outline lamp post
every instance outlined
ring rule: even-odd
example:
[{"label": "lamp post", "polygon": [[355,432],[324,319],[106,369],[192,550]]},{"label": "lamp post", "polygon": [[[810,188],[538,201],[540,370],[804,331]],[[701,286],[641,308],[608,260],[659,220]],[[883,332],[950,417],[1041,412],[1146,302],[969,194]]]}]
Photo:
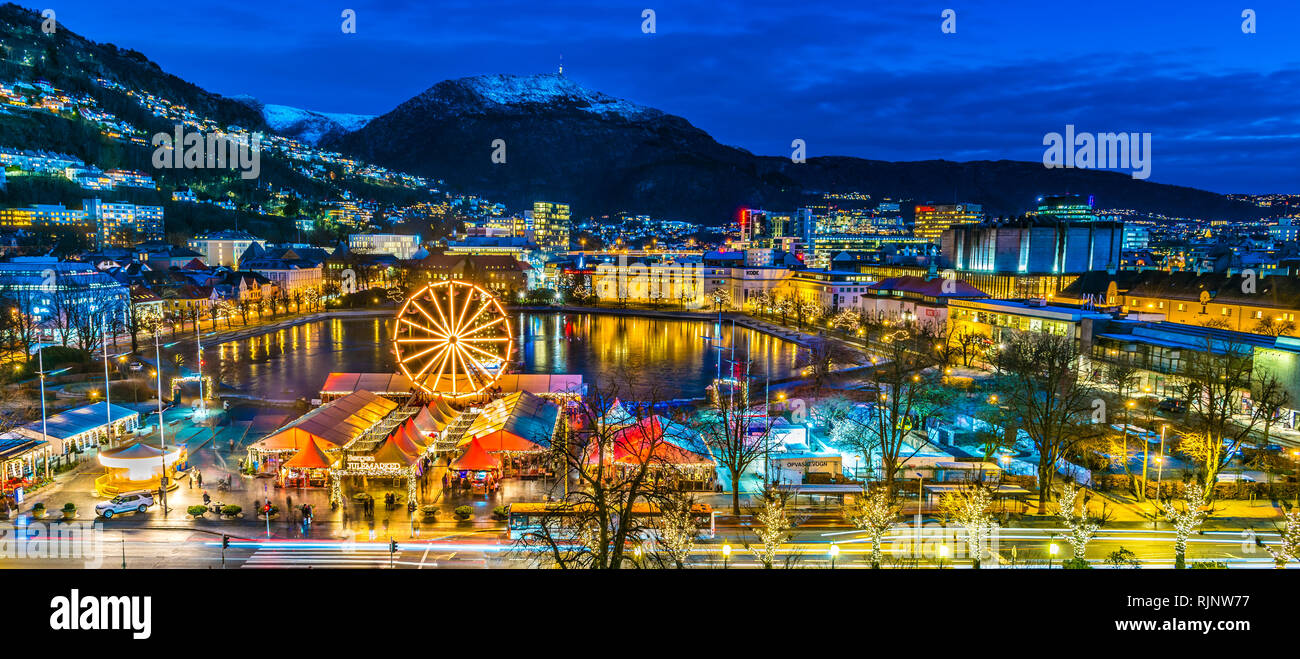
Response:
[{"label": "lamp post", "polygon": [[[41,396],[42,438],[48,448],[48,440],[46,414],[45,387],[45,382],[46,374],[43,363],[43,352],[44,346],[38,348],[39,372],[38,370],[40,384]],[[50,480],[51,476],[50,462],[51,457],[47,447],[45,463],[46,478]]]},{"label": "lamp post", "polygon": [[831,564],[831,569],[835,569],[836,565],[836,560],[840,552],[840,547],[836,544],[831,544],[829,551],[830,558]]},{"label": "lamp post", "polygon": [[1160,436],[1160,456],[1157,461],[1158,469],[1158,487],[1157,500],[1161,499],[1163,495],[1163,490],[1162,472],[1165,453],[1164,445],[1165,443],[1165,434],[1169,424],[1162,424]]},{"label": "lamp post", "polygon": [[1296,502],[1294,509],[1296,510],[1300,510],[1300,450],[1297,450],[1292,452],[1296,460],[1296,473],[1297,479]]},{"label": "lamp post", "polygon": [[724,569],[727,569],[730,555],[732,550],[731,546],[728,544],[724,544],[722,548],[722,552],[724,560]]},{"label": "lamp post", "polygon": [[1058,554],[1059,550],[1059,545],[1055,542],[1051,542],[1049,546],[1049,563],[1048,568],[1051,569],[1054,557]]},{"label": "lamp post", "polygon": [[167,491],[168,479],[166,469],[166,449],[162,399],[161,394],[161,365],[159,335],[161,324],[160,322],[154,329],[156,364],[155,368],[158,404],[159,430],[162,466],[162,471],[160,479],[160,498],[164,519],[169,511],[167,503]]},{"label": "lamp post", "polygon": [[107,337],[108,321],[109,316],[106,312],[104,315],[104,325],[102,329],[102,347],[104,367],[107,428],[107,432],[111,444],[112,434],[111,389],[111,384],[109,378],[109,363]]}]

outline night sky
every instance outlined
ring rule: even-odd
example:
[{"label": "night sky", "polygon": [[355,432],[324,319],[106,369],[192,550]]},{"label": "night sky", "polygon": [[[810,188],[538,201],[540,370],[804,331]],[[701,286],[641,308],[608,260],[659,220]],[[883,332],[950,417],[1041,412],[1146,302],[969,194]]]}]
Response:
[{"label": "night sky", "polygon": [[[848,155],[887,160],[1041,160],[1043,135],[1073,123],[1082,132],[1152,132],[1154,157],[1151,180],[1227,192],[1300,192],[1300,1],[1162,2],[876,1],[626,1],[452,0],[396,2],[220,2],[54,0],[32,9],[54,7],[62,24],[91,39],[139,50],[170,72],[215,92],[322,111],[381,114],[443,79],[482,74],[553,72],[562,53],[566,74],[587,87],[683,116],[721,141],[764,154],[788,155],[791,139],[806,139],[809,155]],[[1243,35],[1241,11],[1248,6],[1258,14],[1258,34]],[[940,33],[941,12],[948,7],[957,11],[957,34]],[[342,34],[340,13],[347,7],[357,11],[357,34]],[[641,13],[647,6],[657,13],[657,34],[643,34]]]}]

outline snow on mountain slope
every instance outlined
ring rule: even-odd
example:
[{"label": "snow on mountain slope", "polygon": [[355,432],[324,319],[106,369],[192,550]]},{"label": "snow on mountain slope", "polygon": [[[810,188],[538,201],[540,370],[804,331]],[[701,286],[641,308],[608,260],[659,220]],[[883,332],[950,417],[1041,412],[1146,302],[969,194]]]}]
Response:
[{"label": "snow on mountain slope", "polygon": [[529,75],[497,74],[475,76],[441,82],[407,103],[418,106],[431,105],[449,107],[458,111],[515,108],[525,108],[529,106],[569,107],[600,116],[618,116],[631,120],[643,120],[663,116],[661,111],[588,89],[564,75],[552,73]]},{"label": "snow on mountain slope", "polygon": [[283,105],[265,104],[262,108],[263,115],[268,125],[277,132],[314,145],[327,135],[334,133],[348,133],[362,128],[373,119],[374,115],[317,112]]}]

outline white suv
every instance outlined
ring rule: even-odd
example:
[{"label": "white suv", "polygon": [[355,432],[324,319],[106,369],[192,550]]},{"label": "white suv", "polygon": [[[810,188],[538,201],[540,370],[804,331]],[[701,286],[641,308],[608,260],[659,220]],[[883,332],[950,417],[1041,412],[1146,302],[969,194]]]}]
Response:
[{"label": "white suv", "polygon": [[134,511],[141,513],[146,512],[149,507],[154,505],[154,498],[151,492],[134,492],[120,495],[107,502],[95,505],[95,513],[109,519],[115,514]]}]

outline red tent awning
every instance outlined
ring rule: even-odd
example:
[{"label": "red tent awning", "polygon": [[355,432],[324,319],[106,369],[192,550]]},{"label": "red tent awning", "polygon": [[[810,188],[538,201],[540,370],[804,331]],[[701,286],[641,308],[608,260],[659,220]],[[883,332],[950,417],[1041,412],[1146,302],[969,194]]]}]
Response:
[{"label": "red tent awning", "polygon": [[333,461],[325,454],[316,438],[311,438],[305,446],[282,465],[286,468],[309,469],[327,469],[331,467]]},{"label": "red tent awning", "polygon": [[478,441],[474,441],[469,444],[465,453],[451,463],[449,468],[453,470],[468,470],[475,471],[480,470],[499,469],[503,466],[500,457],[488,453]]}]

